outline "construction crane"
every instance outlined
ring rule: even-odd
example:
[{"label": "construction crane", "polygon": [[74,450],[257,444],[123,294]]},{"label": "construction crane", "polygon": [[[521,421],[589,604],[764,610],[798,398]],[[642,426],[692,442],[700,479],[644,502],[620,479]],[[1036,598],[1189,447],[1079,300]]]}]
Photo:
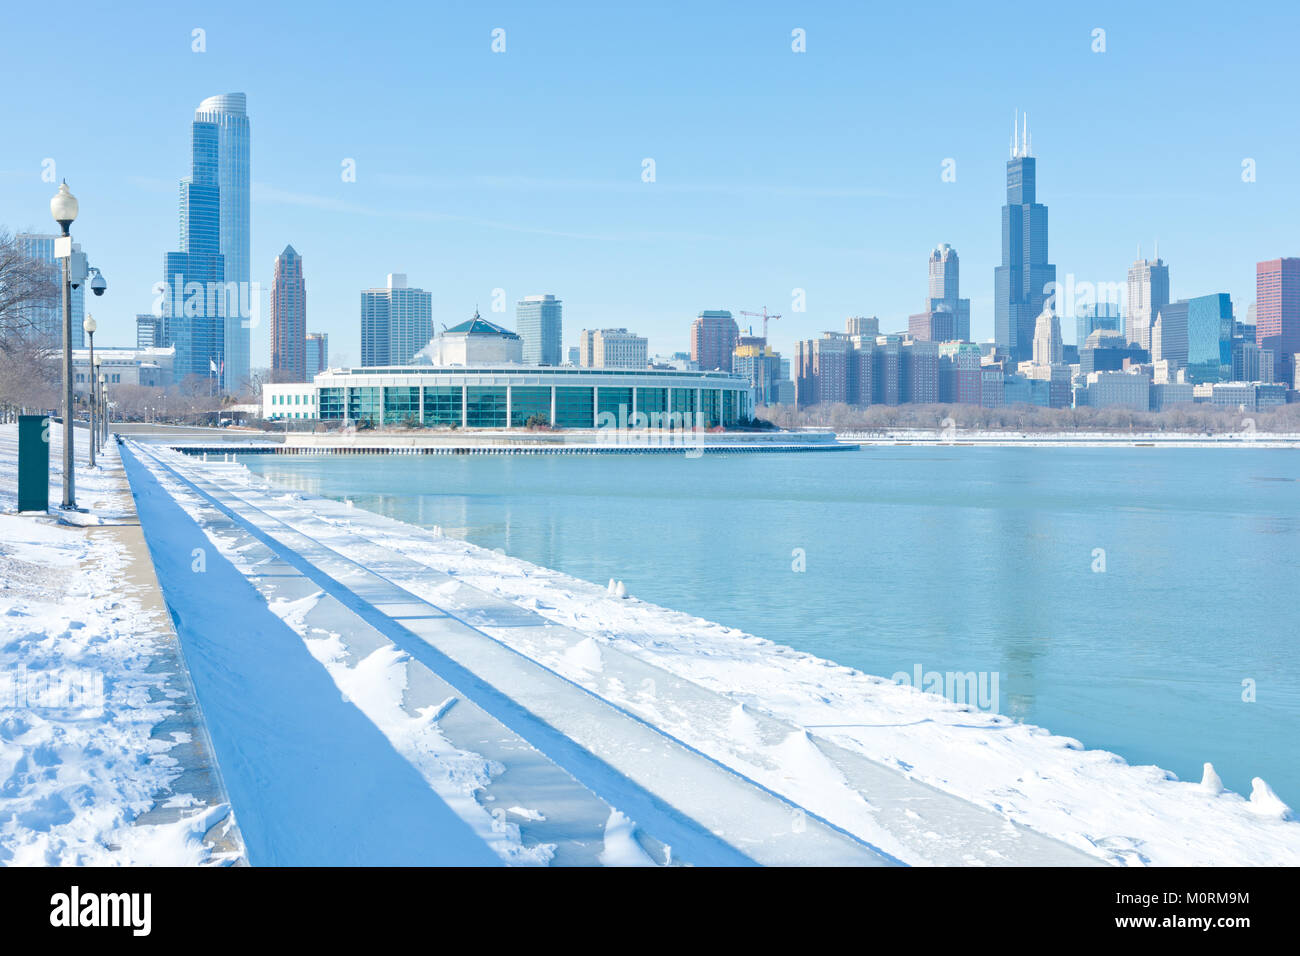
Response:
[{"label": "construction crane", "polygon": [[768,334],[768,324],[769,320],[777,320],[781,318],[781,314],[769,314],[764,306],[762,312],[756,312],[740,310],[740,314],[753,317],[761,317],[763,321],[763,338],[766,343]]}]

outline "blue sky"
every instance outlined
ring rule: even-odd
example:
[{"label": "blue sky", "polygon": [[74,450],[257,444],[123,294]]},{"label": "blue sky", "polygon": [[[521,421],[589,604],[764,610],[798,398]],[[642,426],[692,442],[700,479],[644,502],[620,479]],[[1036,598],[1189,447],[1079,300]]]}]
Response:
[{"label": "blue sky", "polygon": [[[253,278],[269,288],[274,256],[289,242],[305,257],[309,329],[329,331],[334,361],[359,360],[358,292],[397,270],[433,293],[436,322],[456,323],[475,309],[512,327],[517,298],[547,291],[563,297],[566,346],[583,326],[626,326],[648,336],[652,352],[687,349],[689,322],[703,308],[783,312],[771,339],[783,351],[854,314],[875,314],[892,330],[923,305],[928,250],[943,241],[958,248],[975,338],[992,337],[992,299],[1012,110],[1029,112],[1041,199],[1050,209],[1051,258],[1062,281],[1121,282],[1140,242],[1147,256],[1158,238],[1176,298],[1226,290],[1243,316],[1254,298],[1254,262],[1300,252],[1300,159],[1294,66],[1299,13],[1285,3],[1181,6],[1092,3],[1063,10],[1049,4],[484,4],[226,3],[64,4],[63,57],[49,55],[58,21],[38,5],[10,5],[0,43],[7,92],[0,101],[0,225],[49,231],[50,184],[41,181],[42,161],[51,157],[82,203],[74,233],[111,285],[94,307],[104,344],[134,342],[133,314],[149,309],[164,253],[177,247],[177,180],[187,173],[192,111],[205,96],[238,90],[248,95],[253,141]],[[269,363],[266,323],[254,333],[253,366]],[[494,288],[506,290],[506,315],[490,314]],[[807,53],[791,52],[792,29],[806,30]],[[192,29],[206,30],[206,53],[191,52]],[[506,53],[492,53],[492,29],[506,30]],[[356,160],[357,182],[341,181],[343,159]],[[656,182],[642,183],[642,159],[655,159]],[[1093,29],[1106,30],[1106,52],[1093,53]],[[793,289],[806,290],[806,312],[792,311]],[[1257,181],[1242,182],[1244,158],[1255,160]],[[940,178],[947,158],[955,160],[956,182]]]}]

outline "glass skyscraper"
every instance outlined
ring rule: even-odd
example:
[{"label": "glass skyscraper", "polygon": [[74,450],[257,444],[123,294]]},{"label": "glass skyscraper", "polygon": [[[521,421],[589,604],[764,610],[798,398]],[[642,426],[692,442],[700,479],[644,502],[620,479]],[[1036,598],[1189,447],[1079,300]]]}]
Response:
[{"label": "glass skyscraper", "polygon": [[1031,154],[1026,118],[1023,136],[1019,134],[1014,125],[1010,159],[1007,164],[1007,201],[1002,210],[1002,264],[995,268],[995,340],[998,348],[1017,362],[1031,360],[1035,326],[1049,293],[1048,286],[1056,282],[1056,268],[1048,260],[1048,207],[1036,202],[1036,160]]},{"label": "glass skyscraper", "polygon": [[1191,298],[1186,302],[1187,352],[1186,378],[1194,384],[1229,380],[1232,374],[1232,350],[1234,326],[1233,310],[1230,295],[1225,292]]},{"label": "glass skyscraper", "polygon": [[225,258],[224,279],[237,284],[238,300],[233,299],[224,319],[222,351],[225,357],[225,388],[235,392],[250,378],[250,316],[252,308],[250,274],[250,130],[245,93],[229,93],[209,97],[201,102],[195,114],[195,121],[215,124],[217,131],[217,183],[219,191],[219,252]]},{"label": "glass skyscraper", "polygon": [[517,331],[523,342],[523,364],[555,366],[562,364],[562,302],[553,295],[541,295],[527,296],[517,303],[516,321]]},{"label": "glass skyscraper", "polygon": [[220,251],[219,135],[218,124],[196,120],[192,126],[192,172],[180,185],[180,251],[164,254],[164,281],[166,290],[161,313],[165,344],[176,347],[173,375],[179,383],[189,376],[214,377],[221,388],[225,379],[225,317],[227,313],[227,294],[224,259]]}]

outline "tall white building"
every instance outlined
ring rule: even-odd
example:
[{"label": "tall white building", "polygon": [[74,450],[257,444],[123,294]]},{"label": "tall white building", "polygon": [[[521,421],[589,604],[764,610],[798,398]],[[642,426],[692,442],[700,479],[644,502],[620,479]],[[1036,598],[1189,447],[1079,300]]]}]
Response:
[{"label": "tall white building", "polygon": [[1045,310],[1038,318],[1036,322],[1032,348],[1033,364],[1041,366],[1052,366],[1061,364],[1063,360],[1063,344],[1059,317],[1053,311]]},{"label": "tall white building", "polygon": [[1149,350],[1151,346],[1151,329],[1159,309],[1170,302],[1170,288],[1168,267],[1158,256],[1153,260],[1141,259],[1139,250],[1139,257],[1130,267],[1128,272],[1126,333],[1129,341],[1136,342],[1141,348]]}]

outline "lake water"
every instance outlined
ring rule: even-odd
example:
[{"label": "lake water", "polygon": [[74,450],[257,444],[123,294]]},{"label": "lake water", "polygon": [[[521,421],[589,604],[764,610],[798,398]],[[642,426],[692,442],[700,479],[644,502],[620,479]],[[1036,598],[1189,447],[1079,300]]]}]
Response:
[{"label": "lake water", "polygon": [[241,456],[250,469],[288,489],[353,500],[357,506],[445,533],[598,583],[622,578],[631,594],[883,676],[922,670],[997,673],[1001,712],[1195,781],[1211,760],[1229,788],[1248,794],[1252,776],[1262,776],[1291,805],[1300,809],[1300,661],[1296,601],[1300,580],[1300,454],[1290,450],[1238,449],[887,447],[841,453],[714,456],[440,456],[338,457]]}]

